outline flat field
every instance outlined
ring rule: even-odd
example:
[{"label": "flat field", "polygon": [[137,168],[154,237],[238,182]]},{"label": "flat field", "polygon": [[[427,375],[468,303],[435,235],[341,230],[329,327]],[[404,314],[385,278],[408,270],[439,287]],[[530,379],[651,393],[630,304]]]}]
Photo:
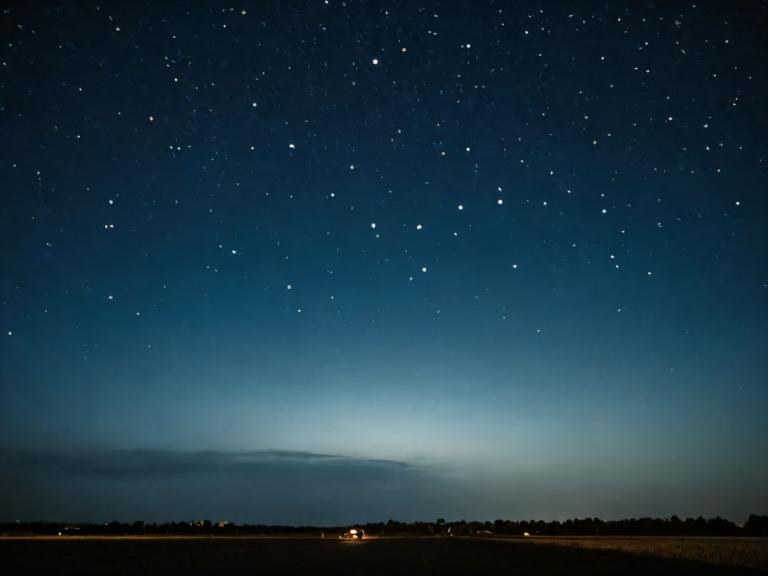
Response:
[{"label": "flat field", "polygon": [[[570,539],[580,541],[575,544],[562,539],[549,543],[541,539],[427,538],[373,538],[362,541],[344,541],[314,538],[62,538],[0,538],[0,574],[185,574],[281,574],[393,576],[404,574],[484,575],[605,574],[752,574],[765,573],[766,565],[738,561],[746,549],[767,549],[768,539],[685,539],[645,538],[643,550],[608,549],[607,543],[623,539],[613,538]],[[689,546],[695,553],[673,557],[655,554],[654,542],[665,549],[673,539],[679,542],[674,546]],[[723,552],[713,553],[709,543],[719,549],[732,549],[728,563],[722,564]],[[588,546],[587,541],[602,542],[601,546]]]},{"label": "flat field", "polygon": [[526,538],[526,542],[534,544],[555,545],[594,550],[619,550],[644,555],[653,555],[668,558],[701,561],[722,565],[749,567],[768,571],[768,538],[702,537],[683,537],[610,536],[606,537],[538,537]]}]

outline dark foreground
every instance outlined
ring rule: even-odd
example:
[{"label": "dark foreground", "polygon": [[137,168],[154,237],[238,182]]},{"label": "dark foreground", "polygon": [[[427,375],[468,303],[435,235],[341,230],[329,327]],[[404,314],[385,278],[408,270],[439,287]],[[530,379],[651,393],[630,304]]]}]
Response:
[{"label": "dark foreground", "polygon": [[766,573],[748,569],[610,550],[597,550],[555,545],[476,539],[373,539],[360,542],[345,542],[329,539],[164,539],[160,538],[66,539],[0,539],[0,574],[27,574],[32,573],[84,575],[89,574],[282,574],[391,576],[402,574],[460,575],[477,574],[493,575],[596,574],[753,574]]}]

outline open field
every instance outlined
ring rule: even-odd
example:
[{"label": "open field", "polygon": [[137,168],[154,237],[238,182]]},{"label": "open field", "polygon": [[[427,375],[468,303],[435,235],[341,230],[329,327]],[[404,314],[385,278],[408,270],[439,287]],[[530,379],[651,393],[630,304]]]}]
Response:
[{"label": "open field", "polygon": [[[729,563],[734,564],[743,550],[761,550],[763,560],[768,540],[734,539],[684,539],[644,538],[644,547],[628,543],[622,546],[643,553],[634,553],[609,548],[608,543],[622,538],[557,539],[557,544],[542,539],[420,538],[374,538],[363,542],[297,538],[64,538],[0,538],[0,572],[7,574],[32,573],[63,574],[214,574],[238,573],[335,575],[363,574],[367,576],[407,574],[443,574],[447,575],[488,574],[526,575],[559,574],[647,574],[655,573],[742,574],[765,573],[755,569],[712,563],[724,557],[721,552],[711,553],[710,541],[717,549],[733,550]],[[688,547],[695,552],[673,559],[667,546]],[[648,554],[661,549],[667,557]],[[694,561],[693,556],[707,558],[710,562]]]},{"label": "open field", "polygon": [[666,558],[709,562],[715,564],[755,568],[768,571],[768,538],[728,537],[636,536],[607,536],[603,537],[577,536],[547,537],[543,535],[524,539],[526,543],[551,546],[553,545],[592,550],[618,550],[635,554],[659,556]]}]

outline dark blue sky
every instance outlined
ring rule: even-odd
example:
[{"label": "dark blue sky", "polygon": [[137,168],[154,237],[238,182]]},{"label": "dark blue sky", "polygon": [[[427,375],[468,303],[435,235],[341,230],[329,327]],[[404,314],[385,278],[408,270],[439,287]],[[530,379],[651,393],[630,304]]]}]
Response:
[{"label": "dark blue sky", "polygon": [[173,519],[204,516],[254,522],[346,522],[386,518],[722,515],[737,519],[768,510],[768,137],[766,2],[604,4],[600,2],[310,2],[112,2],[6,3],[0,15],[0,461],[0,510],[7,519]]}]

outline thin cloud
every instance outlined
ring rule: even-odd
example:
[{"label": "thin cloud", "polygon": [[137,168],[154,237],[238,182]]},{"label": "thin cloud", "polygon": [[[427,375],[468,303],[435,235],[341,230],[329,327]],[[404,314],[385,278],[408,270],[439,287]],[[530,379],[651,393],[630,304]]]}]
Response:
[{"label": "thin cloud", "polygon": [[204,517],[242,522],[330,524],[395,517],[404,519],[431,518],[440,500],[448,499],[450,488],[434,469],[403,462],[296,451],[270,450],[236,452],[214,451],[185,452],[181,451],[136,449],[86,452],[44,452],[0,450],[0,508],[5,512],[3,520],[24,519],[103,521],[114,519],[161,521]]}]

